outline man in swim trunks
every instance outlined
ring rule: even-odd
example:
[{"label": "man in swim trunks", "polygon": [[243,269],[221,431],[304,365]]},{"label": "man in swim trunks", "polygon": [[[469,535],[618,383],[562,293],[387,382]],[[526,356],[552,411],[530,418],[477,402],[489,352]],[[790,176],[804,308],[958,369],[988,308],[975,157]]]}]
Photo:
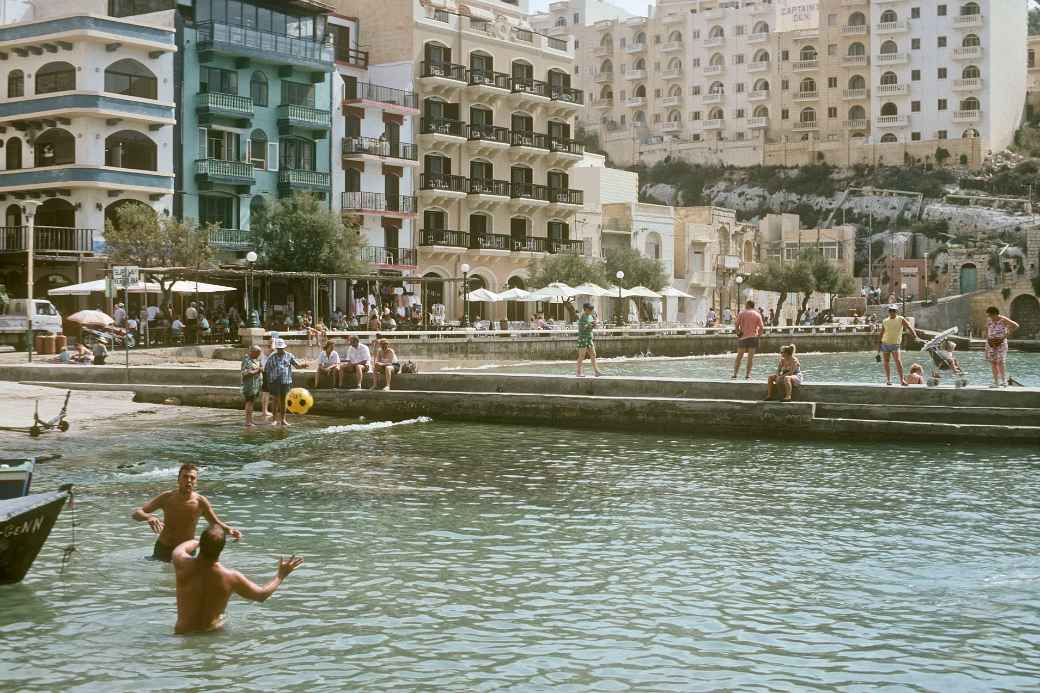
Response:
[{"label": "man in swim trunks", "polygon": [[[263,602],[273,594],[288,575],[303,563],[303,559],[295,556],[279,560],[276,576],[261,588],[237,571],[226,568],[219,563],[219,557],[225,545],[225,532],[221,527],[211,526],[197,539],[190,539],[180,544],[174,549],[172,558],[176,576],[176,588],[178,617],[175,627],[175,634],[183,634],[213,631],[223,627],[225,620],[224,612],[232,592],[250,601]],[[198,549],[198,557],[190,555]]]},{"label": "man in swim trunks", "polygon": [[[219,520],[207,499],[203,496],[195,492],[198,480],[198,468],[194,464],[186,463],[181,466],[178,476],[178,488],[161,494],[133,512],[132,516],[134,520],[148,523],[152,530],[159,535],[154,546],[152,559],[170,563],[175,548],[194,537],[199,517],[204,515],[209,524],[220,528],[237,540],[241,538],[240,532]],[[152,514],[161,509],[165,515],[163,520]]]},{"label": "man in swim trunks", "polygon": [[747,300],[745,309],[738,314],[735,325],[737,340],[737,348],[736,357],[732,379],[737,379],[743,355],[747,353],[746,380],[750,379],[755,354],[759,346],[759,340],[764,330],[764,324],[761,314],[755,310],[755,301]]}]

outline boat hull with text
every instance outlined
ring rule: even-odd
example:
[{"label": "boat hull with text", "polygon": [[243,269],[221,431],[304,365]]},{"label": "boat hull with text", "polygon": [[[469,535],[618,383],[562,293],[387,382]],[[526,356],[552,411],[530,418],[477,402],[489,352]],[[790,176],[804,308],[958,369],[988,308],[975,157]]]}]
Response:
[{"label": "boat hull with text", "polygon": [[0,584],[10,584],[19,582],[25,577],[46,541],[70,494],[67,490],[33,494],[23,497],[0,501]]}]

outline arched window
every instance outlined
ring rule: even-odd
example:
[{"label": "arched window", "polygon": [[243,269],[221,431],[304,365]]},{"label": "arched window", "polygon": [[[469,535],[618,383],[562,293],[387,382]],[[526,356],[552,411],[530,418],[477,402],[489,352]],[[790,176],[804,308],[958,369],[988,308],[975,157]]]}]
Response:
[{"label": "arched window", "polygon": [[977,111],[981,110],[980,100],[975,97],[969,97],[960,101],[960,106],[959,110],[964,111]]},{"label": "arched window", "polygon": [[753,117],[760,118],[765,118],[769,117],[769,110],[767,106],[761,105],[756,107],[753,113]]},{"label": "arched window", "polygon": [[609,100],[613,99],[613,93],[611,85],[604,85],[601,90],[600,97],[601,100]]},{"label": "arched window", "polygon": [[711,94],[718,94],[720,95],[725,93],[724,84],[720,81],[715,81],[710,85],[708,93]]},{"label": "arched window", "polygon": [[7,92],[8,98],[15,98],[24,96],[24,73],[20,70],[12,70],[8,76],[8,87]]},{"label": "arched window", "polygon": [[602,37],[600,42],[600,46],[604,48],[612,48],[613,44],[612,36],[609,34],[607,34]]},{"label": "arched window", "polygon": [[857,106],[850,107],[848,114],[848,120],[853,121],[866,120],[866,114],[865,109],[861,106]]},{"label": "arched window", "polygon": [[4,225],[8,227],[20,227],[22,224],[22,206],[19,204],[9,204],[5,211],[5,216]]},{"label": "arched window", "polygon": [[21,138],[16,137],[10,137],[5,144],[5,150],[6,170],[16,170],[22,168],[22,150],[23,146]]},{"label": "arched window", "polygon": [[802,93],[816,93],[816,82],[811,78],[807,77],[802,79],[800,83],[799,90]]},{"label": "arched window", "polygon": [[961,6],[960,11],[960,16],[972,16],[981,14],[981,10],[978,4],[974,2],[970,2]]},{"label": "arched window", "polygon": [[709,38],[724,38],[725,34],[723,27],[719,25],[715,25],[710,29],[709,34]]},{"label": "arched window", "polygon": [[33,143],[34,155],[34,165],[38,167],[62,165],[75,163],[75,137],[68,131],[58,128],[53,128],[39,135]]},{"label": "arched window", "polygon": [[37,210],[34,222],[37,227],[56,227],[71,228],[75,227],[75,209],[72,203],[62,198],[48,198]]},{"label": "arched window", "polygon": [[133,130],[123,130],[108,136],[105,141],[105,165],[114,167],[153,171],[157,171],[157,146],[147,135]]},{"label": "arched window", "polygon": [[607,59],[602,62],[599,72],[609,74],[613,73],[613,66],[611,60]]},{"label": "arched window", "polygon": [[760,79],[755,82],[754,87],[754,91],[763,92],[768,92],[770,88],[769,81],[765,79]]},{"label": "arched window", "polygon": [[976,47],[981,46],[981,41],[978,35],[974,34],[967,34],[962,41],[962,47]]},{"label": "arched window", "polygon": [[[496,249],[491,245],[486,242],[490,239],[493,231],[493,218],[488,214],[480,212],[469,215],[469,228],[471,247]],[[491,181],[486,181],[489,185]]]},{"label": "arched window", "polygon": [[813,45],[808,45],[801,48],[799,55],[799,60],[804,61],[811,61],[816,60],[818,56],[817,50]]},{"label": "arched window", "polygon": [[981,71],[977,66],[973,65],[968,65],[962,72],[962,79],[976,79],[981,78]]},{"label": "arched window", "polygon": [[896,73],[892,71],[887,71],[883,73],[880,79],[880,85],[894,85],[898,84],[898,77]]},{"label": "arched window", "polygon": [[759,21],[755,23],[755,24],[751,33],[754,34],[766,34],[770,32],[770,28],[767,22],[763,21]]},{"label": "arched window", "polygon": [[646,66],[644,59],[641,58],[636,60],[633,64],[633,70],[644,70]]},{"label": "arched window", "polygon": [[962,134],[962,139],[976,139],[980,136],[978,130],[974,128],[970,128],[965,130]]},{"label": "arched window", "polygon": [[645,33],[641,32],[634,37],[633,42],[635,44],[642,45],[646,45],[646,37]]},{"label": "arched window", "polygon": [[807,124],[816,122],[816,111],[812,108],[806,108],[801,111],[799,121],[800,119],[800,123]]},{"label": "arched window", "polygon": [[269,102],[269,91],[268,79],[265,73],[261,71],[256,71],[251,75],[250,88],[250,95],[253,102],[254,106],[268,106]]},{"label": "arched window", "polygon": [[679,84],[674,84],[669,88],[668,95],[670,97],[676,97],[682,95],[682,88]]},{"label": "arched window", "polygon": [[759,49],[753,56],[753,63],[768,63],[770,60],[770,55],[768,51],[763,49]]},{"label": "arched window", "polygon": [[864,77],[860,75],[855,75],[850,78],[848,85],[849,90],[861,90],[866,88],[866,83]]},{"label": "arched window", "polygon": [[136,60],[124,59],[114,62],[105,69],[105,92],[150,99],[157,99],[157,78],[148,68]]},{"label": "arched window", "polygon": [[865,45],[859,42],[855,42],[849,45],[848,52],[848,56],[853,57],[860,57],[866,55],[866,50]]},{"label": "arched window", "polygon": [[680,111],[676,110],[671,110],[668,114],[667,118],[668,122],[672,122],[677,123],[682,121],[682,116]]},{"label": "arched window", "polygon": [[287,137],[281,139],[279,144],[280,168],[309,171],[316,171],[316,149],[315,142],[301,138]]},{"label": "arched window", "polygon": [[633,92],[633,96],[639,98],[646,98],[646,90],[644,85],[638,85]]},{"label": "arched window", "polygon": [[667,68],[668,71],[672,71],[681,72],[682,68],[682,61],[678,58],[672,58],[669,62]]},{"label": "arched window", "polygon": [[889,117],[898,115],[898,108],[896,104],[891,102],[888,102],[882,105],[880,113],[882,117]]},{"label": "arched window", "polygon": [[724,120],[724,111],[720,108],[715,107],[709,113],[709,120]]},{"label": "arched window", "polygon": [[37,70],[35,78],[35,93],[40,94],[74,90],[76,86],[76,68],[69,63],[60,61],[46,64]]},{"label": "arched window", "polygon": [[668,42],[673,43],[681,43],[683,40],[682,33],[676,30],[670,33],[668,37]]},{"label": "arched window", "polygon": [[268,139],[266,133],[261,129],[254,129],[250,135],[250,159],[253,164],[255,169],[263,170],[268,167],[267,155],[268,145]]},{"label": "arched window", "polygon": [[895,143],[899,141],[896,135],[892,133],[887,133],[882,136],[880,140],[883,143]]},{"label": "arched window", "polygon": [[894,41],[888,40],[881,45],[880,52],[882,55],[895,54],[898,52],[898,45]]},{"label": "arched window", "polygon": [[864,14],[860,12],[854,12],[848,16],[847,26],[866,26],[866,19]]},{"label": "arched window", "polygon": [[724,56],[720,53],[716,53],[711,56],[710,62],[710,66],[724,66],[725,62]]},{"label": "arched window", "polygon": [[566,17],[561,16],[556,20],[555,25],[557,27],[564,27],[568,24],[567,23]]},{"label": "arched window", "polygon": [[645,115],[643,111],[637,110],[633,115],[633,121],[639,123],[643,123],[645,120]]},{"label": "arched window", "polygon": [[893,23],[898,21],[898,16],[896,12],[892,9],[888,9],[881,13],[879,20],[881,24],[886,24]]},{"label": "arched window", "polygon": [[488,83],[494,84],[494,76],[493,78],[494,66],[493,57],[488,53],[481,51],[474,51],[470,53],[470,71],[471,77],[475,82]]}]

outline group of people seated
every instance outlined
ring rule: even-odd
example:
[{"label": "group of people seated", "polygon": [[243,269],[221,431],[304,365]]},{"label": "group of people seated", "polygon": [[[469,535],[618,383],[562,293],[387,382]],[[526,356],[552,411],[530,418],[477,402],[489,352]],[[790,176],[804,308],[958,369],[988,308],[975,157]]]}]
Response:
[{"label": "group of people seated", "polygon": [[378,333],[372,343],[372,348],[361,342],[357,336],[350,336],[348,349],[342,358],[331,341],[326,341],[319,356],[314,378],[314,389],[320,389],[323,377],[327,377],[335,388],[342,388],[345,375],[349,373],[354,375],[355,389],[363,389],[363,381],[366,373],[372,373],[372,383],[371,390],[379,389],[380,378],[383,383],[382,390],[389,390],[394,375],[400,372],[401,365],[395,352],[391,347],[389,342]]},{"label": "group of people seated", "polygon": [[109,355],[108,342],[102,338],[97,338],[92,348],[88,347],[83,341],[79,341],[72,347],[67,346],[62,349],[53,360],[54,363],[70,365],[104,365]]}]

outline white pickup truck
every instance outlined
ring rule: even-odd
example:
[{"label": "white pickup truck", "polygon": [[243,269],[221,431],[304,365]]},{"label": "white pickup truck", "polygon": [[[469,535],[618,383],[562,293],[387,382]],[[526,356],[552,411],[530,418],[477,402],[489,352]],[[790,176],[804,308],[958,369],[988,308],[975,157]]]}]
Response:
[{"label": "white pickup truck", "polygon": [[0,316],[0,345],[13,345],[20,349],[25,349],[30,318],[32,322],[32,330],[34,334],[62,334],[62,317],[54,305],[48,300],[33,299],[32,304],[32,315],[29,314],[29,301],[25,299],[12,299],[7,306],[6,312]]}]

